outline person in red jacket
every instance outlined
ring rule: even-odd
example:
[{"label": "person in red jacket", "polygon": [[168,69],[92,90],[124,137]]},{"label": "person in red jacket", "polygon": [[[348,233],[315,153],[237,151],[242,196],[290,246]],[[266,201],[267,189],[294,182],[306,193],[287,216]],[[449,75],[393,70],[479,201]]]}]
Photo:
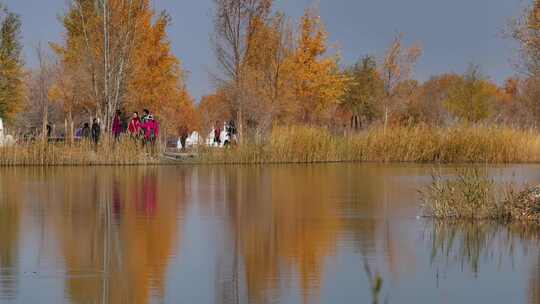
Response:
[{"label": "person in red jacket", "polygon": [[140,120],[138,112],[134,112],[132,118],[129,123],[128,126],[128,131],[129,135],[133,138],[137,138],[140,135],[141,131],[141,120]]}]

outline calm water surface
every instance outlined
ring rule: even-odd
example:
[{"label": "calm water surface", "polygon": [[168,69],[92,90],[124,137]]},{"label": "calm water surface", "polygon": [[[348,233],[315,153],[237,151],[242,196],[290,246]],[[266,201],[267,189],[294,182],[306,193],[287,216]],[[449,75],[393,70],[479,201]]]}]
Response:
[{"label": "calm water surface", "polygon": [[[356,303],[371,303],[370,278],[379,272],[384,282],[380,300],[391,303],[540,303],[540,231],[534,226],[498,226],[485,223],[440,223],[418,218],[420,204],[417,190],[429,182],[433,168],[429,166],[395,165],[346,165],[289,166],[209,167],[0,169],[0,303]],[[489,167],[489,174],[500,181],[540,183],[540,166]]]}]

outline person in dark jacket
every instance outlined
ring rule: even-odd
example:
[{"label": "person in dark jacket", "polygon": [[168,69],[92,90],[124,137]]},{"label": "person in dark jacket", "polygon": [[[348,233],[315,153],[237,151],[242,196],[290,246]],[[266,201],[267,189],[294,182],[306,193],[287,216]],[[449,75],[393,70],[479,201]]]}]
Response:
[{"label": "person in dark jacket", "polygon": [[92,139],[96,145],[96,147],[99,142],[99,141],[101,133],[101,128],[97,119],[94,119],[93,122],[91,129],[91,135]]},{"label": "person in dark jacket", "polygon": [[46,126],[47,138],[50,138],[52,133],[52,128],[50,124],[47,124]]},{"label": "person in dark jacket", "polygon": [[117,110],[113,119],[112,126],[112,134],[116,140],[117,139],[118,139],[121,133],[121,127],[122,129],[121,122],[121,112],[118,110]]},{"label": "person in dark jacket", "polygon": [[84,123],[83,128],[81,130],[81,138],[84,139],[89,139],[91,136],[91,131],[89,123]]},{"label": "person in dark jacket", "polygon": [[120,120],[121,124],[121,133],[123,133],[123,134],[127,132],[129,121],[129,117],[125,114],[128,114],[123,110],[121,110]]},{"label": "person in dark jacket", "polygon": [[144,109],[143,112],[143,116],[141,118],[141,123],[144,123],[149,119],[150,115],[150,111],[148,109]]}]

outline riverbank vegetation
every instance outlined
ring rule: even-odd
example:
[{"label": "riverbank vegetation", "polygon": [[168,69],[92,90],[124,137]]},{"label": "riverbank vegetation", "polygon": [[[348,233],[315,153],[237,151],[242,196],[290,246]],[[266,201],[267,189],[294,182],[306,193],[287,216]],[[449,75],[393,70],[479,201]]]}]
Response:
[{"label": "riverbank vegetation", "polygon": [[74,166],[85,165],[142,165],[159,164],[164,162],[147,148],[129,138],[122,138],[117,141],[109,137],[102,140],[97,147],[94,142],[85,140],[71,144],[61,143],[49,143],[45,144],[40,141],[36,141],[21,143],[11,147],[0,148],[0,166],[59,166],[70,165]]},{"label": "riverbank vegetation", "polygon": [[[180,163],[223,164],[301,163],[342,162],[371,162],[460,163],[540,163],[540,134],[534,130],[519,130],[506,127],[488,126],[462,126],[444,129],[425,126],[403,127],[395,127],[386,130],[382,127],[368,129],[363,131],[336,135],[327,129],[315,127],[296,126],[294,127],[275,127],[269,136],[256,141],[250,141],[243,144],[222,149],[199,147],[188,153],[182,154],[174,153]],[[142,147],[140,142],[134,142],[128,138],[124,138],[117,142],[107,136],[100,142],[97,151],[93,143],[85,141],[80,142],[45,144],[41,141],[22,142],[12,147],[0,148],[0,165],[57,165],[128,164],[171,163],[172,161],[157,155],[150,157],[148,151]]]},{"label": "riverbank vegetation", "polygon": [[415,126],[413,127],[394,127],[385,131],[384,127],[372,128],[359,132],[336,135],[324,128],[306,127],[284,127],[274,128],[268,139],[258,142],[248,142],[238,147],[221,150],[210,150],[202,151],[199,161],[207,163],[305,163],[328,162],[416,162],[425,163],[429,162],[440,163],[527,163],[540,162],[540,134],[534,130],[519,130],[506,127],[488,126],[460,126],[448,128],[434,128],[426,126]]},{"label": "riverbank vegetation", "polygon": [[522,221],[540,223],[540,187],[526,187],[518,192],[512,185],[499,185],[493,180],[485,176],[479,168],[458,170],[455,177],[445,177],[435,174],[431,184],[421,192],[423,203],[423,211],[425,216],[441,220],[489,220],[503,222]]}]

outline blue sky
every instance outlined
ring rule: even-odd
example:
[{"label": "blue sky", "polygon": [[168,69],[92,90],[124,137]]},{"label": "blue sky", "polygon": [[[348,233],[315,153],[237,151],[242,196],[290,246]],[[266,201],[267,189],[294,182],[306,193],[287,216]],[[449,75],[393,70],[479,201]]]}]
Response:
[{"label": "blue sky", "polygon": [[[420,80],[424,80],[435,74],[445,72],[463,72],[470,61],[479,64],[483,72],[500,84],[505,78],[514,74],[511,62],[514,46],[512,42],[502,37],[501,33],[509,19],[517,15],[531,1],[523,0],[322,0],[318,0],[323,21],[329,33],[329,42],[338,46],[342,55],[342,64],[348,64],[367,54],[381,55],[395,34],[401,32],[405,34],[408,42],[419,42],[425,51],[418,64],[415,76]],[[157,10],[166,9],[173,18],[173,23],[169,31],[174,53],[181,59],[184,68],[189,71],[188,88],[193,96],[198,99],[203,95],[210,93],[213,88],[207,72],[216,70],[216,66],[209,38],[212,28],[212,0],[152,0]],[[40,40],[43,44],[60,40],[62,30],[57,17],[64,11],[67,0],[4,0],[8,7],[22,16],[26,61],[31,66],[36,63],[33,48]],[[313,3],[313,0],[276,0],[276,8],[283,10],[290,16],[295,18],[301,15],[305,7]]]}]

